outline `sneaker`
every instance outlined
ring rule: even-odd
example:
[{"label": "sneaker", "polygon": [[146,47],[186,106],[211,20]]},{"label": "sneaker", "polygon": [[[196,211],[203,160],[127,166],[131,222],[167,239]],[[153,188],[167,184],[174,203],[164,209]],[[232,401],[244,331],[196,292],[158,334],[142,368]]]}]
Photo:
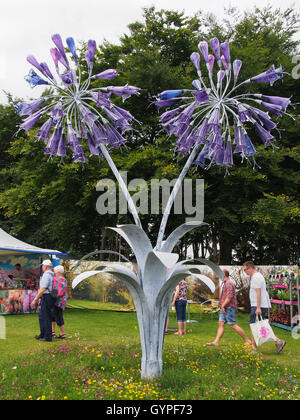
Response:
[{"label": "sneaker", "polygon": [[286,344],[286,341],[282,340],[278,340],[276,343],[276,353],[279,354],[283,349]]}]

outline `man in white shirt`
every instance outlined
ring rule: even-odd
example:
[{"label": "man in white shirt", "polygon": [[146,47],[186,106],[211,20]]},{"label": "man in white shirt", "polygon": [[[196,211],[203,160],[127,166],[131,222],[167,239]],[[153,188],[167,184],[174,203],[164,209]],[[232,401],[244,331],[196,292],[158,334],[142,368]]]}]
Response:
[{"label": "man in white shirt", "polygon": [[[244,272],[251,277],[250,286],[250,305],[251,307],[250,324],[255,323],[257,316],[261,316],[264,320],[267,316],[268,310],[271,306],[270,300],[268,294],[265,280],[262,274],[257,271],[253,262],[251,261],[246,261],[243,265]],[[281,340],[276,337],[276,353],[279,354],[287,343],[285,341]],[[256,346],[255,342],[251,331],[252,339],[252,344],[255,348]]]}]

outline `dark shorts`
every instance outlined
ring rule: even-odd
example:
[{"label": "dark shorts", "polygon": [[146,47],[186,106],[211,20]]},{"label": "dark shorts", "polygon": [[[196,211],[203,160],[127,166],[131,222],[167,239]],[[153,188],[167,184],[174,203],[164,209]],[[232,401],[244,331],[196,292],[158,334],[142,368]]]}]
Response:
[{"label": "dark shorts", "polygon": [[[251,311],[249,324],[257,323],[256,322],[256,311],[257,307],[251,307]],[[261,308],[262,315],[262,319],[264,319],[268,318],[268,308]]]},{"label": "dark shorts", "polygon": [[175,305],[177,316],[177,321],[180,322],[185,322],[186,320],[186,312],[187,300],[177,300],[176,302],[175,300]]},{"label": "dark shorts", "polygon": [[63,312],[64,311],[60,308],[56,306],[54,306],[52,315],[52,322],[56,322],[56,324],[60,327],[64,325]]}]

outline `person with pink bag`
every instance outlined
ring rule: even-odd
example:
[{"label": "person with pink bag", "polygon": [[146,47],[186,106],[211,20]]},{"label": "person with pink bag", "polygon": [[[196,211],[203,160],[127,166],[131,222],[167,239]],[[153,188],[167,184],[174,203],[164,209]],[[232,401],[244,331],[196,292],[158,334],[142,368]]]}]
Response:
[{"label": "person with pink bag", "polygon": [[279,354],[283,349],[287,342],[276,337],[268,323],[262,323],[259,329],[256,340],[252,332],[257,330],[253,325],[259,321],[259,317],[261,317],[262,321],[266,320],[268,311],[270,307],[270,299],[267,291],[265,279],[262,274],[257,271],[255,264],[251,261],[246,261],[243,265],[243,269],[246,274],[250,276],[250,303],[251,309],[250,322],[249,322],[251,330],[252,342],[253,347],[255,348],[262,343],[269,341],[275,341],[276,353]]},{"label": "person with pink bag", "polygon": [[[63,311],[65,310],[68,297],[67,286],[67,280],[63,277],[64,270],[64,266],[59,265],[54,268],[53,286],[52,295],[55,299],[54,310],[53,308],[52,329],[52,338],[66,339],[67,337],[65,330],[65,325],[63,315]],[[56,337],[55,331],[56,323],[60,329],[60,335]]]}]

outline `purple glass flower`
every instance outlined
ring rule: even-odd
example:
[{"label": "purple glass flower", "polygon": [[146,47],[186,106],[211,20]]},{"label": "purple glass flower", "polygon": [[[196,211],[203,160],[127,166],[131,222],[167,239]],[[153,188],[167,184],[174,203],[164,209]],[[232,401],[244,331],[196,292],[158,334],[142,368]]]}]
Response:
[{"label": "purple glass flower", "polygon": [[[49,95],[37,100],[15,104],[15,108],[20,116],[29,115],[21,124],[20,128],[29,132],[44,114],[49,116],[34,135],[46,143],[45,154],[63,157],[67,156],[67,149],[71,150],[75,162],[82,162],[86,161],[85,147],[92,154],[103,155],[102,147],[110,149],[123,146],[126,141],[123,135],[126,131],[132,129],[131,124],[134,119],[133,115],[124,109],[113,104],[110,96],[114,94],[121,96],[123,101],[134,95],[140,95],[137,87],[128,85],[122,86],[101,86],[101,79],[111,80],[119,75],[116,69],[109,69],[92,76],[93,63],[95,59],[96,41],[88,41],[86,56],[89,71],[87,77],[84,78],[80,68],[74,39],[70,37],[66,39],[67,47],[64,47],[62,39],[58,33],[51,37],[55,45],[50,51],[58,77],[58,81],[54,79],[53,74],[47,63],[39,63],[33,55],[27,56],[27,61],[37,69],[47,80],[42,79],[32,68],[25,78],[33,88],[38,85],[49,85],[52,89]],[[93,89],[89,89],[92,79],[94,82]],[[60,63],[66,68],[61,72]],[[86,140],[85,145],[81,144],[82,140]]]},{"label": "purple glass flower", "polygon": [[209,41],[211,48],[218,63],[221,68],[220,61],[221,63],[220,47],[220,43],[218,39],[219,38],[214,37]]},{"label": "purple glass flower", "polygon": [[280,67],[277,69],[276,70],[274,65],[272,65],[272,67],[268,70],[267,71],[256,76],[251,78],[250,80],[251,82],[264,83],[270,83],[271,86],[273,86],[274,82],[278,80],[281,80],[283,76],[282,68]]},{"label": "purple glass flower", "polygon": [[198,45],[198,47],[203,57],[206,62],[207,64],[209,60],[208,57],[208,45],[206,41],[201,41]]},{"label": "purple glass flower", "polygon": [[30,103],[23,103],[15,104],[14,106],[19,116],[30,115],[40,107],[45,101],[45,99],[44,98],[40,98],[29,102]]},{"label": "purple glass flower", "polygon": [[113,79],[119,75],[117,71],[118,70],[113,69],[110,69],[106,70],[93,76],[93,78],[98,79],[106,79],[110,80]]},{"label": "purple glass flower", "polygon": [[195,67],[197,71],[200,71],[200,57],[199,53],[195,52],[193,52],[190,57],[191,60]]},{"label": "purple glass flower", "polygon": [[[202,150],[194,161],[195,164],[205,168],[208,160],[208,168],[212,165],[223,166],[227,168],[232,167],[234,163],[234,156],[238,154],[244,159],[252,159],[256,165],[254,157],[257,153],[248,135],[244,124],[255,126],[264,146],[272,145],[275,139],[271,131],[278,126],[271,118],[268,112],[274,114],[279,117],[286,114],[286,109],[291,103],[289,98],[250,93],[238,94],[238,88],[247,83],[268,82],[272,84],[277,80],[281,79],[283,74],[281,66],[276,69],[274,65],[266,72],[237,84],[238,79],[242,65],[242,60],[236,59],[231,66],[230,47],[228,42],[220,43],[216,37],[211,39],[209,43],[213,54],[209,53],[207,41],[202,41],[197,45],[205,61],[208,74],[208,79],[203,78],[200,70],[200,55],[196,52],[192,53],[190,57],[197,71],[198,79],[193,81],[191,90],[186,89],[165,91],[158,95],[159,99],[155,103],[158,108],[176,106],[176,108],[168,110],[161,115],[160,120],[164,128],[169,134],[178,137],[175,145],[178,153],[185,156],[190,152],[193,158],[202,146]],[[213,68],[216,59],[220,69],[215,76]],[[268,111],[266,112],[259,108],[253,106],[253,102],[257,103]],[[231,139],[232,125],[234,133],[233,139]],[[235,146],[233,153],[232,142]],[[210,81],[207,87],[207,79]]]}]

